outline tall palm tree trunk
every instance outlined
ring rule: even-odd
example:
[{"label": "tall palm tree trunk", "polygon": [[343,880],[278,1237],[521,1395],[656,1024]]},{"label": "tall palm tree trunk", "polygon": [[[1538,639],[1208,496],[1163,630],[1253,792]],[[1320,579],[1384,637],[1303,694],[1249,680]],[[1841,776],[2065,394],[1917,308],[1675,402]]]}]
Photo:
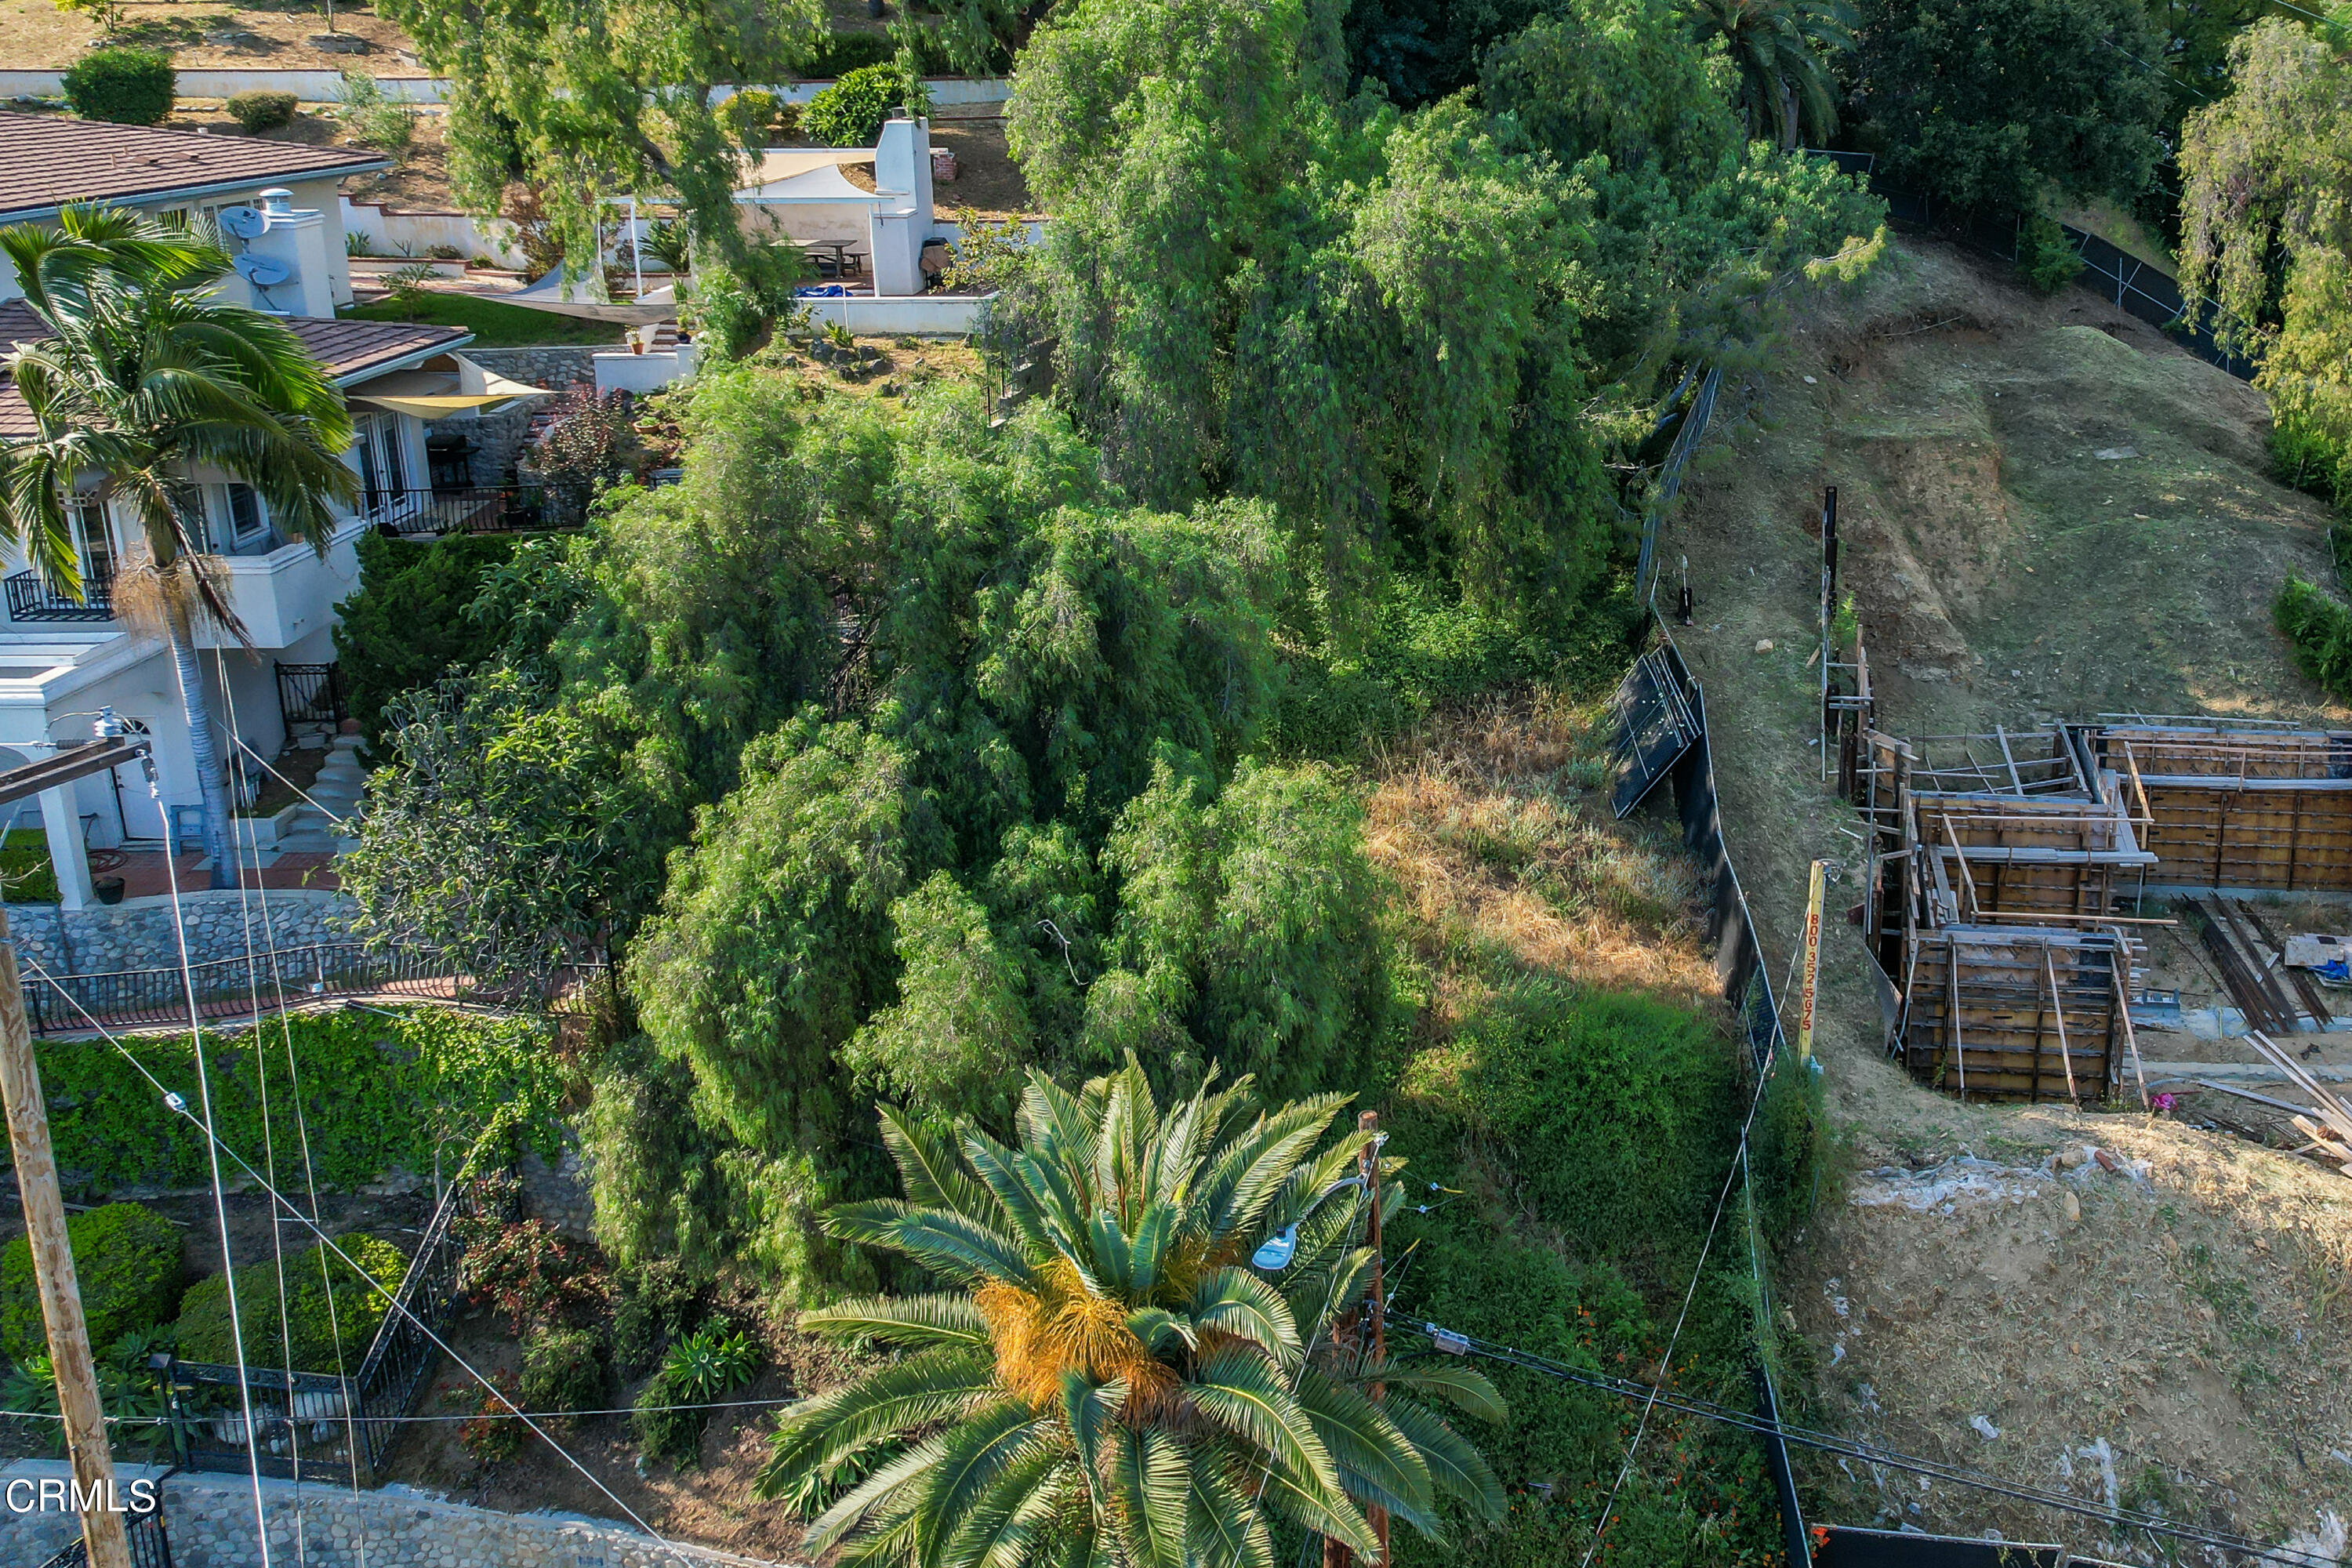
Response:
[{"label": "tall palm tree trunk", "polygon": [[[210,887],[217,890],[238,886],[237,866],[231,852],[230,814],[218,743],[203,689],[201,669],[186,608],[174,604],[163,619],[177,675],[193,760],[201,788],[204,846],[210,861]],[[165,829],[167,852],[171,846],[171,829],[167,816]]]}]

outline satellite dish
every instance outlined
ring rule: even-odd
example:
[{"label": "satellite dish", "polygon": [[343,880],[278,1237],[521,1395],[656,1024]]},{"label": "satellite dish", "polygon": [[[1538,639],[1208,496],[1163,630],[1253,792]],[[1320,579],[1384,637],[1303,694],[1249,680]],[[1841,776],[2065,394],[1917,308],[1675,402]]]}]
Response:
[{"label": "satellite dish", "polygon": [[293,276],[293,270],[288,263],[277,258],[248,252],[236,256],[232,262],[234,269],[254,286],[265,288],[286,282]]},{"label": "satellite dish", "polygon": [[1270,1237],[1251,1255],[1254,1267],[1271,1271],[1278,1270],[1286,1266],[1296,1253],[1297,1226],[1293,1225],[1281,1233]]},{"label": "satellite dish", "polygon": [[247,240],[257,238],[267,230],[268,223],[266,215],[257,208],[246,205],[233,205],[220,210],[216,217],[221,228],[232,237]]}]

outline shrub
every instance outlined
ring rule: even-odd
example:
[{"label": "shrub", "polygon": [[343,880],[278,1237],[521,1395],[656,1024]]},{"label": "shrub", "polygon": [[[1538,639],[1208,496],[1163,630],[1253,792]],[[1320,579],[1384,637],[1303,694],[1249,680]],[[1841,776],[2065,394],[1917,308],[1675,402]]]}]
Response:
[{"label": "shrub", "polygon": [[[241,1266],[234,1271],[247,1362],[275,1368],[291,1357],[292,1370],[328,1373],[356,1368],[387,1310],[384,1293],[398,1289],[407,1261],[392,1244],[356,1231],[337,1238],[337,1246],[364,1272],[364,1279],[328,1250],[324,1243],[283,1258],[284,1299],[278,1295],[278,1264],[274,1258]],[[224,1365],[236,1360],[226,1275],[215,1275],[190,1288],[184,1300],[178,1327],[179,1354],[187,1361]],[[332,1278],[331,1302],[325,1285]]]},{"label": "shrub", "polygon": [[340,117],[354,142],[381,151],[394,152],[405,151],[414,137],[415,113],[407,105],[390,100],[375,79],[366,74],[345,72],[338,96],[341,106]]},{"label": "shrub", "polygon": [[2054,296],[2074,282],[2084,268],[2084,261],[2060,224],[2047,214],[2036,214],[2025,221],[2019,235],[2018,270],[2031,288],[2043,296]]},{"label": "shrub", "polygon": [[606,1275],[588,1248],[564,1237],[542,1220],[502,1221],[488,1214],[462,1217],[454,1227],[467,1248],[458,1280],[460,1289],[478,1303],[490,1306],[511,1320],[518,1338],[531,1330],[572,1323],[601,1308],[610,1294]]},{"label": "shrub", "polygon": [[459,1426],[459,1440],[468,1452],[487,1465],[504,1462],[520,1456],[529,1432],[527,1426],[509,1408],[510,1404],[529,1410],[529,1404],[520,1397],[514,1374],[503,1373],[492,1376],[493,1388],[484,1390],[478,1415]]},{"label": "shrub", "polygon": [[651,1378],[638,1396],[630,1421],[643,1458],[688,1465],[698,1458],[701,1436],[707,1422],[707,1412],[673,1406],[693,1403],[669,1382],[666,1372]]},{"label": "shrub", "polygon": [[721,1325],[711,1325],[672,1345],[664,1360],[662,1378],[688,1403],[709,1403],[748,1384],[757,1373],[760,1355],[750,1335],[740,1331],[730,1332]]},{"label": "shrub", "polygon": [[350,710],[372,746],[381,745],[385,704],[406,690],[433,684],[447,675],[466,673],[498,651],[505,628],[478,622],[466,614],[491,572],[513,558],[512,540],[491,535],[455,534],[424,544],[368,533],[359,539],[360,588],[336,606],[340,621],[331,633]]},{"label": "shrub", "polygon": [[2308,581],[2294,576],[2284,584],[2274,604],[2274,622],[2292,645],[2298,665],[2330,694],[2339,699],[2352,699],[2352,612]]},{"label": "shrub", "polygon": [[554,422],[533,453],[532,465],[544,488],[548,505],[566,517],[579,518],[598,491],[632,476],[640,450],[635,433],[635,416],[629,395],[618,390],[604,392],[583,385],[564,395],[551,410]]},{"label": "shrub", "polygon": [[625,1375],[635,1375],[658,1365],[672,1342],[685,1333],[701,1310],[703,1283],[673,1258],[657,1258],[618,1276],[613,1331],[613,1352],[616,1368]]},{"label": "shrub", "polygon": [[[179,1308],[182,1281],[181,1244],[176,1228],[160,1215],[133,1203],[109,1205],[68,1219],[68,1233],[91,1344],[101,1347],[170,1321]],[[0,1350],[19,1362],[46,1349],[46,1334],[27,1239],[19,1237],[0,1252]]]},{"label": "shrub", "polygon": [[1453,1050],[1421,1058],[1430,1065],[1451,1058],[1463,1064],[1459,1113],[1502,1151],[1532,1208],[1561,1226],[1581,1255],[1637,1259],[1702,1233],[1732,1144],[1735,1048],[1717,1024],[1688,1010],[1636,995],[1579,990],[1548,980],[1529,980],[1505,993],[1464,1024]]},{"label": "shrub", "polygon": [[[357,1010],[289,1017],[317,1179],[323,1185],[348,1191],[394,1168],[431,1171],[436,1147],[466,1149],[495,1120],[509,1121],[545,1157],[560,1154],[557,1129],[570,1070],[550,1047],[551,1026],[535,1018],[494,1019],[422,1006],[389,1016]],[[44,1042],[41,1067],[58,1163],[73,1193],[109,1192],[128,1186],[185,1187],[205,1184],[209,1167],[202,1130],[167,1109],[140,1070],[192,1099],[196,1094],[193,1050],[186,1036],[153,1036],[125,1042],[135,1066],[106,1040]],[[267,1070],[267,1099],[282,1107],[299,1092],[282,1051],[212,1058],[219,1137],[231,1147],[260,1148],[262,1089],[256,1069]]]},{"label": "shrub", "polygon": [[247,133],[255,133],[287,126],[294,120],[299,101],[296,93],[278,90],[252,89],[231,96],[226,102],[226,110]]},{"label": "shrub", "polygon": [[596,1336],[586,1329],[542,1328],[523,1337],[520,1401],[525,1410],[560,1412],[594,1410],[602,1405],[606,1382]]},{"label": "shrub", "polygon": [[888,63],[897,57],[897,46],[887,33],[859,32],[833,32],[815,48],[805,68],[807,75],[815,79],[837,79],[861,68]]},{"label": "shrub", "polygon": [[740,144],[751,151],[772,144],[775,140],[794,134],[801,117],[798,106],[786,103],[767,89],[747,89],[731,95],[719,112],[729,134]]},{"label": "shrub", "polygon": [[45,833],[39,829],[13,829],[0,836],[0,898],[11,902],[55,903],[59,896]]},{"label": "shrub", "polygon": [[929,110],[928,93],[919,79],[895,64],[881,64],[855,69],[815,95],[800,115],[802,127],[810,139],[828,147],[860,147],[873,144],[891,110],[904,105],[919,115]]},{"label": "shrub", "polygon": [[177,80],[169,56],[159,50],[131,47],[110,47],[90,51],[64,73],[63,85],[68,105],[81,118],[137,125],[154,125],[172,112]]}]

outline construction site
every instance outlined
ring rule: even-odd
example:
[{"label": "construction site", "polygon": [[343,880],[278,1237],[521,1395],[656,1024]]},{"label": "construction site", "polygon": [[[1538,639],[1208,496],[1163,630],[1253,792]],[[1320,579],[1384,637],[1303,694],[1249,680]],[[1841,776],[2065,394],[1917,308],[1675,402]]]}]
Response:
[{"label": "construction site", "polygon": [[1697,690],[1721,824],[1774,983],[1804,963],[1810,867],[1826,882],[1811,1022],[1831,1116],[1853,1152],[1841,1196],[1824,1201],[1789,1256],[1784,1349],[1803,1399],[1841,1431],[2074,1499],[2077,1514],[1797,1453],[1813,1516],[1953,1538],[2071,1542],[2076,1561],[2232,1563],[2225,1549],[2168,1544],[2114,1523],[2115,1509],[2209,1522],[2336,1562],[2352,1485],[2352,1420],[2345,1415],[2352,1215],[2342,1103],[2352,1082],[2352,995],[2341,963],[2352,910],[2352,718],[2297,670],[2270,616],[2279,583],[2332,572],[2326,507],[2270,479],[2260,395],[2096,300],[2039,301],[1949,250],[1916,244],[1882,280],[1797,319],[1789,356],[1736,398],[1766,413],[1704,461],[1658,550],[1675,661]]},{"label": "construction site", "polygon": [[[1887,1051],[1916,1079],[1965,1100],[2094,1103],[2204,1090],[2287,1118],[2313,1151],[2352,1170],[2352,1110],[2325,1086],[2351,1075],[2336,1014],[2352,1003],[2352,731],[2318,731],[2280,721],[2116,712],[1982,733],[1899,737],[1882,731],[1862,630],[1839,617],[1837,502],[1829,489],[1822,511],[1821,679],[1824,770],[1867,825],[1867,869],[1851,914],[1874,958]],[[2284,1076],[2302,1101],[2251,1092],[2227,1079]]]}]

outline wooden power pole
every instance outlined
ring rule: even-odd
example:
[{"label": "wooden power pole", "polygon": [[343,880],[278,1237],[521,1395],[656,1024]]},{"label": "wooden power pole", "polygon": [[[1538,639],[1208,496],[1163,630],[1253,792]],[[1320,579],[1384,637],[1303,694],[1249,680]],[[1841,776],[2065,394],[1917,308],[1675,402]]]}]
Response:
[{"label": "wooden power pole", "polygon": [[[1377,1111],[1361,1112],[1358,1128],[1368,1139],[1360,1157],[1360,1171],[1369,1205],[1368,1240],[1372,1255],[1367,1312],[1370,1361],[1375,1367],[1385,1365],[1385,1339],[1384,1259],[1379,1168],[1381,1142]],[[1386,1508],[1375,1505],[1368,1509],[1368,1518],[1380,1545],[1379,1568],[1389,1568],[1391,1519]],[[1377,1381],[1370,1385],[1370,1397],[1377,1405],[1384,1400],[1385,1385]]]},{"label": "wooden power pole", "polygon": [[[86,1552],[91,1568],[131,1568],[128,1537],[104,1424],[103,1410],[67,1229],[63,1202],[16,959],[4,909],[0,909],[0,1088],[26,1224],[31,1255],[58,1394]],[[0,773],[0,807],[134,759],[146,744],[111,740]]]},{"label": "wooden power pole", "polygon": [[16,956],[4,911],[0,909],[0,1084],[58,1392],[90,1568],[131,1568],[124,1517],[115,1510],[117,1493],[94,1363],[68,1237],[64,1207]]},{"label": "wooden power pole", "polygon": [[[1378,1112],[1366,1111],[1360,1114],[1359,1130],[1368,1140],[1359,1156],[1358,1178],[1369,1207],[1367,1242],[1372,1255],[1368,1293],[1361,1317],[1352,1305],[1335,1326],[1334,1347],[1343,1357],[1357,1351],[1368,1352],[1370,1365],[1385,1364],[1385,1314],[1382,1238],[1379,1174]],[[1375,1505],[1367,1508],[1367,1517],[1380,1546],[1380,1554],[1375,1568],[1388,1568],[1391,1521],[1387,1509]],[[1323,1568],[1352,1568],[1356,1557],[1347,1545],[1326,1538],[1323,1544]],[[1377,1381],[1370,1385],[1370,1397],[1377,1404],[1384,1398],[1384,1385]]]}]

